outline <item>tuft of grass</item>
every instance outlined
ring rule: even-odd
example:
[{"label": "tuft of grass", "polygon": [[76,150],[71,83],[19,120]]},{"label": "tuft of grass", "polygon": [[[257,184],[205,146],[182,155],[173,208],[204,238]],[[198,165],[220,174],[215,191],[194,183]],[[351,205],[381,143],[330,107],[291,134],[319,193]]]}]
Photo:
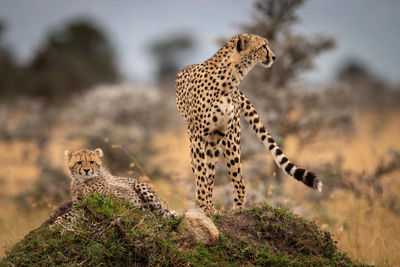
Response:
[{"label": "tuft of grass", "polygon": [[93,194],[73,207],[79,215],[78,219],[72,223],[68,222],[50,229],[47,225],[33,231],[8,251],[0,265],[66,265],[77,266],[109,265],[172,266],[184,265],[195,266],[238,266],[247,265],[270,266],[318,266],[323,265],[360,266],[338,250],[329,235],[323,232],[313,223],[298,217],[283,209],[275,209],[267,205],[248,209],[243,209],[237,212],[215,216],[214,220],[220,231],[220,240],[214,245],[195,244],[185,239],[178,229],[182,216],[174,220],[162,218],[158,213],[139,209],[123,200],[97,194]]}]

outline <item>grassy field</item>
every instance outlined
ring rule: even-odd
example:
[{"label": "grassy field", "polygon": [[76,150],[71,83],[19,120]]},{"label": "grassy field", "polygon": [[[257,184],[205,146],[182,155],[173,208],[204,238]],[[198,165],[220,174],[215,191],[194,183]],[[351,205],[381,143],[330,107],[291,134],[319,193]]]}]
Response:
[{"label": "grassy field", "polygon": [[[400,183],[397,178],[399,173],[392,173],[382,178],[383,192],[372,205],[363,197],[357,197],[354,193],[339,188],[329,191],[329,197],[318,200],[309,200],[315,197],[315,193],[310,191],[290,178],[285,179],[280,190],[285,192],[285,206],[297,213],[315,220],[322,228],[330,231],[338,241],[338,247],[356,259],[368,264],[385,265],[393,265],[400,264],[400,257],[398,253],[400,246],[400,228],[396,227],[400,222],[400,215],[395,213],[391,208],[382,204],[390,196],[400,195]],[[385,161],[389,156],[388,149],[400,150],[400,124],[398,118],[399,110],[389,110],[382,113],[363,111],[357,112],[355,127],[351,134],[341,134],[322,131],[311,143],[300,144],[294,135],[285,140],[285,154],[301,165],[314,166],[321,163],[334,165],[338,156],[342,157],[342,168],[367,175],[375,170],[381,159]],[[51,211],[52,206],[37,208],[32,202],[32,211],[26,211],[12,201],[18,193],[29,188],[38,176],[37,162],[39,155],[37,147],[31,142],[0,142],[0,154],[2,165],[0,169],[0,187],[2,210],[0,214],[0,255],[4,256],[4,246],[10,246],[19,240],[27,233],[42,223]],[[146,166],[148,173],[155,173],[159,169],[165,178],[151,180],[161,198],[168,202],[170,207],[181,212],[191,206],[194,195],[193,182],[189,160],[189,145],[184,127],[172,131],[159,133],[150,143],[151,152]],[[52,136],[45,149],[45,157],[53,166],[63,167],[63,149],[73,150],[84,146],[85,140],[71,138],[64,135],[65,125],[57,125]],[[272,166],[271,156],[260,148],[259,157],[265,162],[265,166]],[[256,190],[255,185],[248,183],[248,191]],[[227,196],[215,195],[216,202]],[[244,176],[246,182],[246,167],[248,163],[244,161]],[[229,180],[226,175],[219,180]]]}]

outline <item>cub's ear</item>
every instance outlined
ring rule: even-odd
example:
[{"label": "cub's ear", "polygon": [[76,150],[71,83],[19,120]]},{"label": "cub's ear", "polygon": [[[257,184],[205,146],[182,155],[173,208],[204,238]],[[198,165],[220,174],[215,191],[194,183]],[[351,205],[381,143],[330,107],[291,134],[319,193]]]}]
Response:
[{"label": "cub's ear", "polygon": [[96,154],[100,157],[103,157],[103,152],[100,148],[96,148],[98,149],[95,149]]},{"label": "cub's ear", "polygon": [[248,38],[246,35],[247,34],[242,34],[238,36],[238,39],[236,45],[237,51],[240,52],[246,49]]},{"label": "cub's ear", "polygon": [[64,151],[65,159],[68,161],[70,161],[72,157],[73,153],[72,153],[67,150]]}]

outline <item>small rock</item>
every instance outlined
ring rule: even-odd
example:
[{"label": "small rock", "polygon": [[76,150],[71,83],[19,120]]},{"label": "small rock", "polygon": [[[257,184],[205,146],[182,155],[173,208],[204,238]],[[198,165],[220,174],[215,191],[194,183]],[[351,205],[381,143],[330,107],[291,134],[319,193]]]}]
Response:
[{"label": "small rock", "polygon": [[218,230],[210,218],[206,216],[203,210],[199,208],[195,207],[190,209],[185,213],[181,223],[179,227],[186,237],[197,242],[209,245],[215,244],[219,238],[219,232]]}]

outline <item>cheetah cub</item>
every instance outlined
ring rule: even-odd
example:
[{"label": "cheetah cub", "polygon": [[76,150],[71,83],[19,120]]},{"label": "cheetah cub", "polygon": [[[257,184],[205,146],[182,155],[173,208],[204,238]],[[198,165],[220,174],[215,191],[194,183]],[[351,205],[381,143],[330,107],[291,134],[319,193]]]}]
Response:
[{"label": "cheetah cub", "polygon": [[98,148],[94,150],[82,149],[73,153],[68,151],[65,151],[67,165],[72,179],[71,188],[72,197],[73,201],[81,200],[93,192],[107,195],[109,194],[119,198],[125,199],[131,202],[136,206],[141,208],[145,208],[153,210],[159,210],[163,217],[174,218],[176,217],[176,212],[163,209],[160,201],[153,189],[146,183],[138,179],[114,176],[108,170],[103,167],[100,159],[103,155],[102,149]]}]

